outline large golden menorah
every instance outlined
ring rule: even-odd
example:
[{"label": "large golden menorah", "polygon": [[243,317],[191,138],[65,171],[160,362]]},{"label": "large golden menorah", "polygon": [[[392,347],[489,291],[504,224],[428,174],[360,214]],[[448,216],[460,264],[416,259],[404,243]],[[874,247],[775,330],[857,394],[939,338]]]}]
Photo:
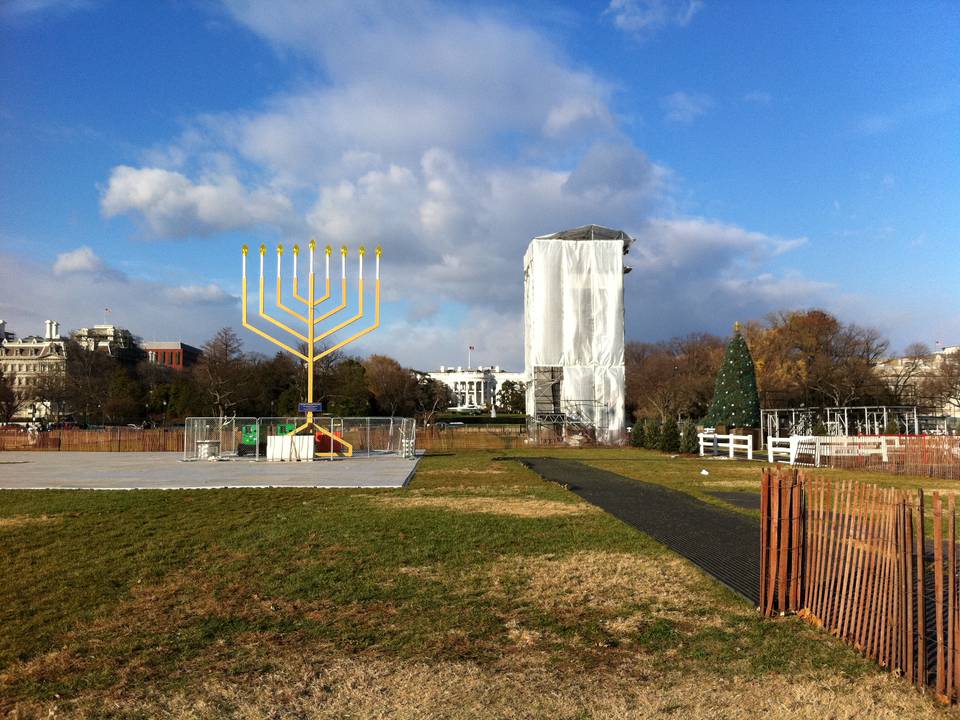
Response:
[{"label": "large golden menorah", "polygon": [[[362,319],[364,315],[364,287],[363,264],[366,251],[362,244],[358,250],[358,292],[357,311],[354,316],[318,334],[316,326],[347,308],[347,272],[346,267],[348,251],[346,245],[341,247],[341,296],[339,305],[317,317],[317,308],[331,297],[330,261],[333,250],[329,244],[325,249],[325,292],[319,299],[315,295],[314,261],[316,242],[312,239],[309,244],[309,287],[307,297],[300,296],[298,269],[299,245],[293,245],[293,267],[292,284],[293,298],[305,306],[306,315],[288,307],[282,301],[282,258],[284,250],[282,245],[277,245],[276,307],[305,324],[306,334],[300,332],[268,314],[265,310],[264,279],[264,260],[267,245],[260,245],[259,304],[259,316],[304,343],[307,351],[303,352],[257,328],[248,321],[247,304],[247,257],[249,249],[247,245],[242,246],[243,265],[242,286],[242,322],[243,326],[304,361],[307,369],[307,404],[313,405],[314,367],[316,362],[376,329],[380,322],[380,259],[383,249],[378,245],[375,252],[375,303],[373,324],[345,339],[318,352],[316,345],[332,335]],[[308,428],[329,437],[331,451],[320,455],[333,456],[334,442],[346,449],[340,454],[352,456],[353,447],[342,438],[334,436],[330,431],[314,422],[314,413],[311,408],[306,414],[306,421],[289,434],[296,435]]]}]

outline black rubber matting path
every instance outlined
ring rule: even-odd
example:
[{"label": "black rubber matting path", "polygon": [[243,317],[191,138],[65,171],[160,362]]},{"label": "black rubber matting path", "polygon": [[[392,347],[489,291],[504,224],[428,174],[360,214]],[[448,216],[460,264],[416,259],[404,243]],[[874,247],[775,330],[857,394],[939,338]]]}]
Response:
[{"label": "black rubber matting path", "polygon": [[741,514],[705,503],[687,494],[658,485],[635,480],[574,461],[552,458],[509,458],[519,461],[545,479],[565,485],[577,495],[657,540],[694,563],[731,589],[756,605],[759,601],[760,542],[759,521]]}]

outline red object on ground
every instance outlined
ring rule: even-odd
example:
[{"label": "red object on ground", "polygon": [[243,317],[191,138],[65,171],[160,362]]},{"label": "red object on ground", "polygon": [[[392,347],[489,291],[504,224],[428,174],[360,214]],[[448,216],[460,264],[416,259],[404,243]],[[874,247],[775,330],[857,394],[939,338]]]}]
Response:
[{"label": "red object on ground", "polygon": [[[334,445],[333,439],[327,434],[320,432],[315,433],[316,448],[316,452],[326,452],[328,453],[334,451],[333,445]],[[342,438],[342,432],[337,431],[333,433],[336,438]],[[337,443],[338,447],[338,450],[343,448],[342,443]]]}]

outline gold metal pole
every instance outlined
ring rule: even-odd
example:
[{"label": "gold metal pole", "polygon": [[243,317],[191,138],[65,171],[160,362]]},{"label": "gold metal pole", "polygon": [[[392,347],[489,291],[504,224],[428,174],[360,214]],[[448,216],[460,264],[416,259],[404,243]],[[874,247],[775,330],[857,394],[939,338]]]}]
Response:
[{"label": "gold metal pole", "polygon": [[[315,329],[314,322],[315,310],[316,306],[314,302],[315,296],[315,278],[312,260],[310,265],[309,274],[308,331],[309,336],[308,347],[308,370],[307,399],[308,403],[313,403],[314,399],[313,391],[314,381],[315,346],[314,341]],[[312,409],[307,412],[307,421],[312,427],[313,423],[313,413]],[[310,241],[311,261],[315,246],[315,240]]]}]

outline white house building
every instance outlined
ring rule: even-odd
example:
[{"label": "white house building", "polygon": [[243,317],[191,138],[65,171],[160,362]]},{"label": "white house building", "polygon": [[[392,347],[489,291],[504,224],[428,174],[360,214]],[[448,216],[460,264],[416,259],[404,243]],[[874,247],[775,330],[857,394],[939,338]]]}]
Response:
[{"label": "white house building", "polygon": [[497,394],[505,382],[510,381],[524,383],[525,377],[523,373],[504,371],[498,366],[471,368],[441,366],[439,370],[427,373],[428,377],[444,383],[453,391],[458,408],[483,408],[491,406],[494,402]]}]

